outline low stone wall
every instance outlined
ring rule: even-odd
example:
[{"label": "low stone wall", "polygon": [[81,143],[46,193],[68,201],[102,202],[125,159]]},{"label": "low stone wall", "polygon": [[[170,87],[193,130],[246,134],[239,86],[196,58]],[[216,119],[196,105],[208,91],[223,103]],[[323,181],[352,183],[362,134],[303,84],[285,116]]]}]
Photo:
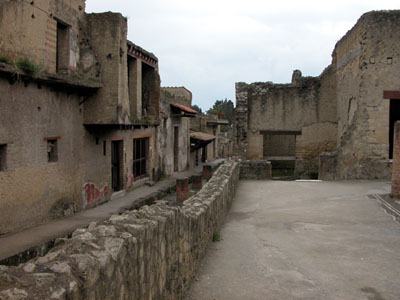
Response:
[{"label": "low stone wall", "polygon": [[120,215],[112,216],[109,220],[99,223],[93,223],[87,228],[76,230],[70,239],[60,239],[56,241],[56,246],[46,255],[15,267],[0,266],[0,299],[132,299],[136,300],[155,299],[182,299],[215,232],[217,232],[222,224],[231,204],[239,178],[239,162],[227,160],[197,194],[185,201],[183,207],[168,206],[163,200],[151,206],[145,206],[137,210],[127,211]]},{"label": "low stone wall", "polygon": [[261,180],[267,180],[272,179],[272,168],[271,163],[270,161],[262,160],[245,160],[247,161],[242,161],[240,164],[240,179]]}]

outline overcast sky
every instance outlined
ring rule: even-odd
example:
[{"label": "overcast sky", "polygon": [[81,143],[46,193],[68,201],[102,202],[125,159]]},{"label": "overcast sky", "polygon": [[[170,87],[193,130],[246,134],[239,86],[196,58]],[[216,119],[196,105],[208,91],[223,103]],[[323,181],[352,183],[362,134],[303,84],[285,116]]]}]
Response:
[{"label": "overcast sky", "polygon": [[228,98],[235,102],[235,82],[272,81],[278,83],[290,82],[293,69],[300,69],[304,76],[318,76],[331,61],[331,54],[336,43],[356,22],[359,17],[369,10],[400,9],[400,0],[346,0],[324,1],[305,0],[301,1],[287,0],[199,0],[86,0],[86,12],[116,11],[128,18],[128,39],[147,50],[154,53],[159,59],[159,65],[162,86],[184,86],[193,92],[193,104],[197,104],[204,110],[212,106],[215,100]]}]

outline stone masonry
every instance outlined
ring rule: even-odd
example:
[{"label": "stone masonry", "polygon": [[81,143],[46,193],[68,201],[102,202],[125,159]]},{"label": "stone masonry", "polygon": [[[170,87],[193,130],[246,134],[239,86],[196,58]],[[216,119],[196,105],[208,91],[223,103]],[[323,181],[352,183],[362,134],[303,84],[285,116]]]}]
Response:
[{"label": "stone masonry", "polygon": [[[394,121],[400,118],[396,112],[399,99],[398,79],[400,75],[399,67],[400,10],[393,11],[374,11],[363,14],[356,24],[336,45],[332,55],[332,63],[317,77],[303,77],[297,69],[293,74],[291,84],[274,84],[270,82],[246,84],[236,83],[236,102],[234,135],[236,152],[244,159],[258,160],[267,157],[283,157],[295,159],[295,177],[314,177],[317,173],[320,179],[389,179],[391,174],[390,163],[391,144],[390,139]],[[280,137],[281,148],[275,151],[276,144],[270,141],[278,141]],[[284,153],[286,148],[291,149],[290,154]]]},{"label": "stone masonry", "polygon": [[135,299],[139,300],[152,299],[182,299],[212,238],[214,233],[218,231],[231,204],[239,178],[239,163],[233,160],[228,160],[216,171],[214,175],[197,194],[185,201],[183,207],[169,206],[163,201],[151,206],[145,206],[138,210],[128,211],[120,215],[113,216],[107,221],[99,223],[92,223],[89,227],[76,230],[70,239],[58,239],[55,247],[46,255],[15,267],[0,266],[0,300],[23,299]]}]

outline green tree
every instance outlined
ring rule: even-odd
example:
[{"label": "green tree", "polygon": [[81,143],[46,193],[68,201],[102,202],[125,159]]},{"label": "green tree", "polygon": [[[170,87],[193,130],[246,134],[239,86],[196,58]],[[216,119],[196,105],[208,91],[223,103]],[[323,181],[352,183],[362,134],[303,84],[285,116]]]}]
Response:
[{"label": "green tree", "polygon": [[207,111],[207,115],[216,115],[220,118],[228,120],[230,126],[232,123],[232,117],[234,106],[233,102],[232,101],[225,98],[224,100],[216,100],[212,108],[211,108]]},{"label": "green tree", "polygon": [[191,108],[197,111],[199,115],[203,115],[202,109],[197,105],[195,104],[190,106],[192,107]]}]

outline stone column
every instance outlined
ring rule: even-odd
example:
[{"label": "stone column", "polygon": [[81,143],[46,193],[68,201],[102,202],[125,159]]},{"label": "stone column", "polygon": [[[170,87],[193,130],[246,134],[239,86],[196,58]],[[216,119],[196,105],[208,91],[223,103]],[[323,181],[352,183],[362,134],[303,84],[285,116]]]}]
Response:
[{"label": "stone column", "polygon": [[185,177],[183,177],[176,180],[176,200],[179,205],[182,205],[184,200],[186,200],[189,196],[189,178]]},{"label": "stone column", "polygon": [[400,121],[396,121],[394,125],[393,149],[392,171],[392,179],[391,196],[394,197],[399,198],[400,196]]},{"label": "stone column", "polygon": [[202,175],[204,179],[208,181],[211,178],[212,174],[212,169],[211,165],[209,165],[205,164],[204,166],[203,164],[203,175]]},{"label": "stone column", "polygon": [[203,178],[202,174],[196,174],[198,175],[193,175],[192,178],[192,186],[193,190],[200,190],[202,187],[202,182]]}]

